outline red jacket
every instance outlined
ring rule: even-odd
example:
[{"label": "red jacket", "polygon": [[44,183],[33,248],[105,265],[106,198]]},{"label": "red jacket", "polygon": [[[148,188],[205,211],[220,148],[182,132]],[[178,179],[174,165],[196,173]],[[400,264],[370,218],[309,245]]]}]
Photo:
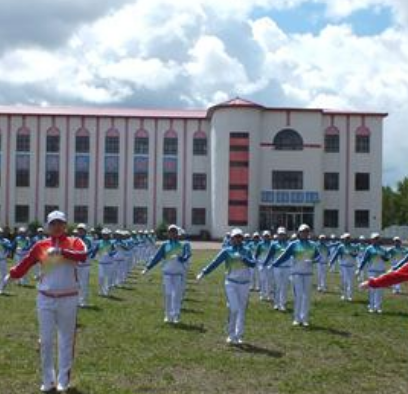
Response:
[{"label": "red jacket", "polygon": [[369,286],[374,288],[383,287],[388,287],[408,280],[408,264],[405,265],[398,269],[399,270],[389,272],[376,278],[371,278],[368,282]]},{"label": "red jacket", "polygon": [[86,246],[80,238],[74,237],[69,237],[65,234],[57,238],[51,237],[37,242],[29,252],[26,257],[23,258],[19,264],[10,269],[10,277],[14,279],[18,279],[24,276],[32,266],[38,263],[45,264],[48,257],[47,250],[52,247],[56,247],[60,248],[62,256],[66,258],[66,260],[71,261],[75,264],[79,261],[85,261],[87,257]]}]

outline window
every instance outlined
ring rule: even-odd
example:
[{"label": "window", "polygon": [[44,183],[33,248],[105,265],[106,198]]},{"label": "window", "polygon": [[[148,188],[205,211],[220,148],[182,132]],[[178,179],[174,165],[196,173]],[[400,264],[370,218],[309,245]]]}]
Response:
[{"label": "window", "polygon": [[229,186],[229,190],[239,190],[248,191],[248,186],[247,184],[243,185],[234,184],[230,184]]},{"label": "window", "polygon": [[74,206],[74,222],[77,223],[87,223],[88,221],[88,206],[79,205],[81,206],[76,205],[78,206]]},{"label": "window", "polygon": [[338,134],[326,134],[325,137],[325,152],[332,153],[334,153],[339,152],[340,148],[340,138]]},{"label": "window", "polygon": [[16,156],[16,187],[29,187],[30,183],[30,156],[31,155],[27,154],[18,153]]},{"label": "window", "polygon": [[356,173],[355,176],[355,190],[358,191],[368,191],[370,188],[370,174],[368,173]]},{"label": "window", "polygon": [[303,189],[303,171],[272,171],[272,189],[277,190],[299,190]]},{"label": "window", "polygon": [[45,183],[46,187],[52,188],[56,188],[59,187],[59,155],[51,154],[47,154],[46,157],[46,166]]},{"label": "window", "polygon": [[192,211],[192,224],[195,225],[205,225],[206,223],[206,209],[204,208],[193,208]]},{"label": "window", "polygon": [[148,221],[148,208],[146,207],[134,207],[133,214],[133,220],[134,224],[143,225],[147,225]]},{"label": "window", "polygon": [[324,190],[339,190],[339,173],[324,173]]},{"label": "window", "polygon": [[206,190],[207,188],[207,177],[205,173],[194,173],[193,176],[193,190]]},{"label": "window", "polygon": [[370,136],[368,135],[356,135],[355,145],[356,153],[370,153]]},{"label": "window", "polygon": [[302,138],[299,133],[294,130],[290,129],[284,129],[277,133],[274,139],[273,144],[276,150],[303,150],[303,142]]},{"label": "window", "polygon": [[166,207],[168,208],[163,208],[163,221],[167,224],[175,224],[177,221],[177,210],[176,208],[172,208]]},{"label": "window", "polygon": [[[108,134],[105,138],[105,153],[108,154],[119,154],[119,146],[120,148],[119,141],[119,135],[111,135]],[[114,133],[110,131],[107,133],[111,133],[113,134]]]},{"label": "window", "polygon": [[247,161],[230,161],[230,167],[241,167],[248,168],[249,166],[249,162]]},{"label": "window", "polygon": [[44,222],[48,221],[47,220],[47,217],[50,212],[57,210],[59,210],[59,206],[57,205],[45,205],[44,208]]},{"label": "window", "polygon": [[109,206],[105,206],[104,209],[104,223],[107,224],[117,224],[118,222],[118,207]]},{"label": "window", "polygon": [[324,210],[324,227],[329,228],[337,228],[339,227],[338,220],[339,212],[338,210],[328,209],[329,210]]},{"label": "window", "polygon": [[201,132],[200,135],[196,137],[194,137],[193,142],[193,155],[203,156],[207,155],[207,139],[205,136],[205,134],[201,135]]},{"label": "window", "polygon": [[28,223],[29,221],[29,206],[27,205],[16,205],[15,208],[15,222],[20,223]]},{"label": "window", "polygon": [[[77,153],[89,153],[90,149],[90,139],[89,135],[78,135],[76,136],[75,145],[75,149]],[[82,130],[81,129],[78,133],[78,134],[82,132]]]},{"label": "window", "polygon": [[80,189],[84,189],[89,188],[89,173],[90,159],[89,155],[78,155],[77,153],[75,160],[75,188]]},{"label": "window", "polygon": [[143,189],[147,190],[148,188],[148,165],[149,165],[147,156],[134,156],[134,170],[133,174],[134,178],[134,189]]},{"label": "window", "polygon": [[163,176],[163,190],[177,190],[177,174],[175,173],[164,173]]},{"label": "window", "polygon": [[60,136],[58,135],[47,135],[46,140],[46,151],[49,152],[59,152],[60,150]]},{"label": "window", "polygon": [[143,190],[147,190],[148,188],[148,174],[146,173],[134,173],[134,189]]},{"label": "window", "polygon": [[119,156],[117,155],[109,155],[105,156],[105,168],[104,181],[104,185],[106,189],[117,189],[119,186]]},{"label": "window", "polygon": [[369,210],[356,210],[355,213],[355,228],[368,228],[369,226]]},{"label": "window", "polygon": [[136,136],[134,140],[134,153],[137,154],[148,154],[149,152],[149,138],[147,137],[142,137]]},{"label": "window", "polygon": [[177,137],[166,137],[164,138],[163,153],[165,155],[177,155],[178,153],[178,141]]},{"label": "window", "polygon": [[30,152],[30,136],[29,131],[24,129],[24,130],[19,131],[17,135],[16,147],[16,151],[19,152]]}]

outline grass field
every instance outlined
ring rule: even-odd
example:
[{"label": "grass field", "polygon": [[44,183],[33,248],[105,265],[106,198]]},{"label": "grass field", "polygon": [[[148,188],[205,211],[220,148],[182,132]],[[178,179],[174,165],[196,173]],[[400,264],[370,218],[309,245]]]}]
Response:
[{"label": "grass field", "polygon": [[[96,265],[93,269],[91,288],[91,308],[80,310],[76,357],[73,374],[73,394],[185,393],[278,393],[335,394],[374,393],[407,394],[408,387],[408,294],[394,296],[387,290],[383,315],[369,315],[366,310],[366,292],[357,292],[353,304],[340,302],[338,292],[339,274],[330,274],[330,294],[313,293],[312,313],[309,328],[291,327],[292,313],[274,312],[269,303],[260,303],[256,293],[252,293],[248,311],[245,337],[247,344],[240,347],[230,347],[225,344],[226,309],[222,281],[223,272],[221,268],[197,285],[194,280],[195,273],[214,255],[214,251],[196,251],[194,257],[181,324],[174,326],[164,325],[163,319],[160,269],[142,278],[139,272],[133,273],[127,288],[115,290],[113,298],[105,299],[96,296]],[[37,347],[37,325],[35,309],[36,289],[11,285],[8,296],[0,296],[0,394],[20,394],[37,393],[40,384],[39,355]]]}]

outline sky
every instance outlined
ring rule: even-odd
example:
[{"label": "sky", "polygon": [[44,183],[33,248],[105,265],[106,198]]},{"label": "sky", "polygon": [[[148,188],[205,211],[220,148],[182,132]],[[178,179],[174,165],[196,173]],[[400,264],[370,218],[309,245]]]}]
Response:
[{"label": "sky", "polygon": [[405,128],[408,123],[408,1],[402,0],[80,0],[0,0],[0,105],[67,105],[153,108],[204,108],[237,95],[267,106],[313,107],[353,110],[389,112],[389,117],[384,122],[383,183],[392,186],[408,174],[408,140]]}]

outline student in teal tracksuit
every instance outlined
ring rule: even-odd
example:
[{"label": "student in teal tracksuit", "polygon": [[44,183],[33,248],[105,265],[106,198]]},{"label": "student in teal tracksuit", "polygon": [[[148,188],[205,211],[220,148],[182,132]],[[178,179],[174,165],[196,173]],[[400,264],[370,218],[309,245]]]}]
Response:
[{"label": "student in teal tracksuit", "polygon": [[197,276],[198,282],[205,276],[209,274],[222,264],[225,263],[226,272],[225,277],[225,289],[227,300],[227,304],[229,311],[227,344],[238,344],[242,343],[243,339],[245,320],[245,315],[249,299],[251,275],[251,269],[255,268],[256,262],[248,248],[243,245],[243,233],[241,229],[236,228],[231,231],[231,246],[222,249],[218,254]]},{"label": "student in teal tracksuit", "polygon": [[145,274],[162,261],[162,267],[165,301],[165,316],[164,321],[171,323],[179,323],[180,319],[183,287],[183,277],[186,269],[185,265],[191,256],[191,249],[189,243],[180,242],[179,237],[179,228],[175,225],[168,226],[168,240],[163,243],[142,273]]}]

